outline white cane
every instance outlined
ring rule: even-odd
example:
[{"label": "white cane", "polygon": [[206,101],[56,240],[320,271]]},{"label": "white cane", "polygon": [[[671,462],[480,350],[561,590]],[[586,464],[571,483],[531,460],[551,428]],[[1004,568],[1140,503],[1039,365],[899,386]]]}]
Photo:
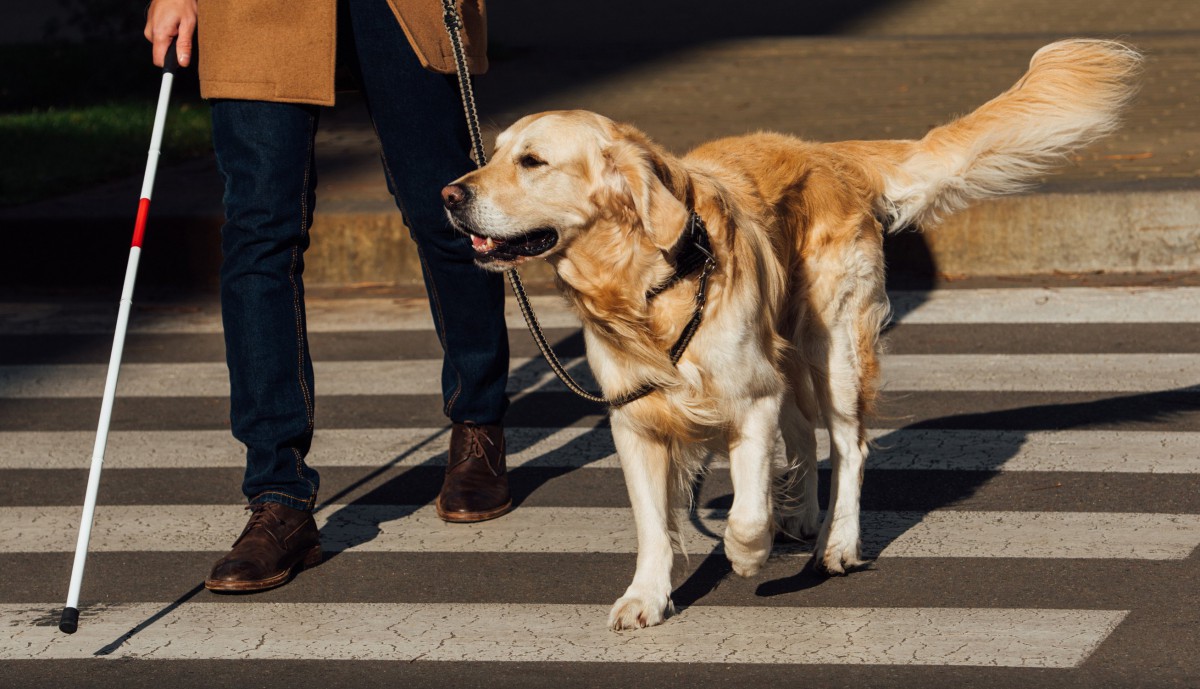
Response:
[{"label": "white cane", "polygon": [[173,40],[165,57],[162,80],[131,247],[120,301],[115,333],[103,396],[97,432],[87,486],[66,605],[61,615],[59,630],[70,635],[77,630],[79,617],[78,604],[90,538],[98,491],[127,326],[132,304],[132,296],[160,150],[174,73],[179,68],[175,44]]}]

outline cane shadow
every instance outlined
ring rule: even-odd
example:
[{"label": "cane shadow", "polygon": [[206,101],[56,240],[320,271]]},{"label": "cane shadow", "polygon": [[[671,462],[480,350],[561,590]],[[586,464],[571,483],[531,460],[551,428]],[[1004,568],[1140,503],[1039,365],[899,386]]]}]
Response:
[{"label": "cane shadow", "polygon": [[[337,505],[337,509],[330,513],[320,531],[327,561],[348,550],[363,546],[379,537],[386,523],[404,519],[433,504],[440,490],[448,457],[445,449],[362,493],[350,502],[339,505],[341,500],[360,491],[435,444],[449,445],[450,427],[445,427],[431,434],[378,468],[362,476],[322,502],[313,511],[318,514]],[[615,453],[609,433],[601,427],[587,428],[559,443],[549,442],[545,451],[509,469],[508,474],[514,509],[518,508],[546,483]],[[505,437],[509,457],[526,452],[572,424],[594,414],[599,409],[577,404],[556,404],[552,424],[523,426],[517,433],[511,425]],[[518,382],[509,388],[513,400],[508,416],[529,419],[538,414],[529,406],[538,404],[538,395],[531,394],[546,387],[545,380],[548,367],[541,359],[533,359],[511,370],[509,379]],[[572,331],[553,345],[557,352],[582,352],[582,334]],[[579,360],[565,368],[581,384],[595,386],[585,360]]]},{"label": "cane shadow", "polygon": [[[438,493],[448,453],[444,450],[364,493],[331,513],[320,532],[327,562],[345,551],[371,542],[381,534],[383,524],[406,518],[433,502]],[[509,472],[510,486],[516,508],[548,481],[615,454],[610,434],[604,427],[592,427],[534,457]],[[391,471],[406,464],[413,456],[423,454],[432,444],[448,444],[450,428],[444,427],[430,434],[384,464],[360,477],[325,500],[313,510],[318,515]],[[535,426],[535,432],[512,434],[508,447],[513,454],[520,453],[547,439],[563,426],[570,426],[571,415],[564,417],[561,412],[564,407],[574,410],[576,421],[592,414],[597,410],[585,406],[557,405],[556,426]],[[198,584],[178,598],[95,652],[96,657],[111,655],[135,636],[184,605],[203,591],[203,584]],[[528,388],[515,391],[514,407],[529,405],[527,392],[538,388],[546,367],[538,358],[514,369],[510,374],[513,379],[530,381]],[[582,335],[576,330],[555,343],[554,348],[568,356],[583,352]],[[576,361],[566,369],[577,381],[592,384],[592,377],[585,361]]]},{"label": "cane shadow", "polygon": [[191,589],[172,602],[168,604],[161,609],[106,645],[92,653],[94,657],[102,657],[111,655],[118,650],[127,642],[135,636],[175,611],[194,598],[204,590],[204,583],[198,583]]},{"label": "cane shadow", "polygon": [[[953,472],[960,480],[945,480],[907,498],[896,499],[889,494],[890,487],[879,472],[864,482],[862,497],[864,508],[894,510],[894,519],[882,527],[863,531],[863,557],[873,560],[933,511],[951,507],[971,497],[1000,471],[1007,462],[1017,456],[1032,431],[1099,430],[1117,426],[1160,425],[1200,411],[1200,393],[1194,385],[1167,390],[1118,396],[1080,403],[1034,405],[998,411],[947,416],[921,421],[878,438],[875,449],[868,459],[868,467],[888,463],[890,452],[921,456],[922,464],[954,468],[961,460],[961,447],[940,448],[905,435],[904,431],[923,430],[973,430],[994,431],[986,435],[988,442],[973,449],[970,470]],[[793,576],[762,583],[755,592],[758,596],[769,597],[794,593],[821,585],[829,578],[813,570],[810,561]],[[823,509],[828,509],[828,472],[822,471],[820,498]],[[932,479],[947,472],[929,471],[925,478]]]}]

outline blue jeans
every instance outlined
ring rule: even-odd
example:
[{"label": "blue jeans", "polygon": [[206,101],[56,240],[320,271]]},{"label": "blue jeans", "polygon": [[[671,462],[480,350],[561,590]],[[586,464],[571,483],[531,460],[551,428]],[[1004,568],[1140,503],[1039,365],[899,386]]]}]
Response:
[{"label": "blue jeans", "polygon": [[[314,377],[307,341],[302,273],[315,201],[316,173],[312,148],[321,110],[314,106],[252,101],[221,100],[213,103],[213,142],[225,187],[226,223],[222,231],[221,299],[231,391],[231,425],[234,436],[248,447],[243,491],[250,503],[277,502],[300,510],[313,508],[320,477],[305,461],[313,436],[315,413]],[[442,386],[445,414],[454,422],[500,423],[507,407],[508,340],[503,311],[503,278],[475,267],[469,240],[449,227],[441,205],[440,189],[473,167],[456,81],[422,68],[385,0],[348,0],[344,6],[341,40],[351,39],[361,71],[361,86],[380,142],[386,180],[418,249],[435,327],[444,351]]]}]

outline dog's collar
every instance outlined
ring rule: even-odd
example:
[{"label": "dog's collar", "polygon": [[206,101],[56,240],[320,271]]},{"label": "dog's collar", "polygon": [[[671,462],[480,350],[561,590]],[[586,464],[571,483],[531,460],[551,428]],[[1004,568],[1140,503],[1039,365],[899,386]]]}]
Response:
[{"label": "dog's collar", "polygon": [[[706,303],[706,287],[708,278],[717,265],[705,224],[695,211],[690,211],[688,222],[672,250],[672,262],[675,269],[674,274],[664,282],[646,292],[648,300],[700,269],[695,300],[695,307],[691,318],[670,350],[670,358],[673,365],[677,364],[701,324]],[[654,387],[647,384],[608,402],[613,409],[642,398],[654,391]]]},{"label": "dog's collar", "polygon": [[669,254],[669,260],[674,269],[673,274],[665,281],[649,289],[645,295],[648,301],[698,270],[710,264],[715,265],[715,257],[712,252],[709,235],[705,223],[693,209],[689,214],[687,223]]}]

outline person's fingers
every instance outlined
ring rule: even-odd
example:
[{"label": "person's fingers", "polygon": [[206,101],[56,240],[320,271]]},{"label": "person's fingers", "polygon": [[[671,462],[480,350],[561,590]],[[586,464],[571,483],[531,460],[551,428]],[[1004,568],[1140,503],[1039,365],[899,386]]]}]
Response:
[{"label": "person's fingers", "polygon": [[163,34],[170,31],[170,36],[174,36],[173,28],[165,15],[167,14],[159,0],[155,0],[147,7],[146,18],[146,24],[144,30],[144,36],[152,45],[152,62],[157,66],[162,66],[164,62],[166,46],[169,42],[169,36],[164,41]]},{"label": "person's fingers", "polygon": [[156,2],[152,2],[147,6],[146,13],[146,21],[143,34],[147,41],[153,42],[152,36],[153,34],[153,25],[156,6]]},{"label": "person's fingers", "polygon": [[190,60],[193,49],[196,22],[195,17],[184,17],[180,23],[178,29],[178,39],[176,45],[176,51],[179,65],[185,68],[190,65]]},{"label": "person's fingers", "polygon": [[164,66],[166,53],[171,41],[175,36],[174,32],[168,33],[168,30],[159,30],[154,32],[152,40],[153,46],[153,62],[156,66],[160,67]]}]

